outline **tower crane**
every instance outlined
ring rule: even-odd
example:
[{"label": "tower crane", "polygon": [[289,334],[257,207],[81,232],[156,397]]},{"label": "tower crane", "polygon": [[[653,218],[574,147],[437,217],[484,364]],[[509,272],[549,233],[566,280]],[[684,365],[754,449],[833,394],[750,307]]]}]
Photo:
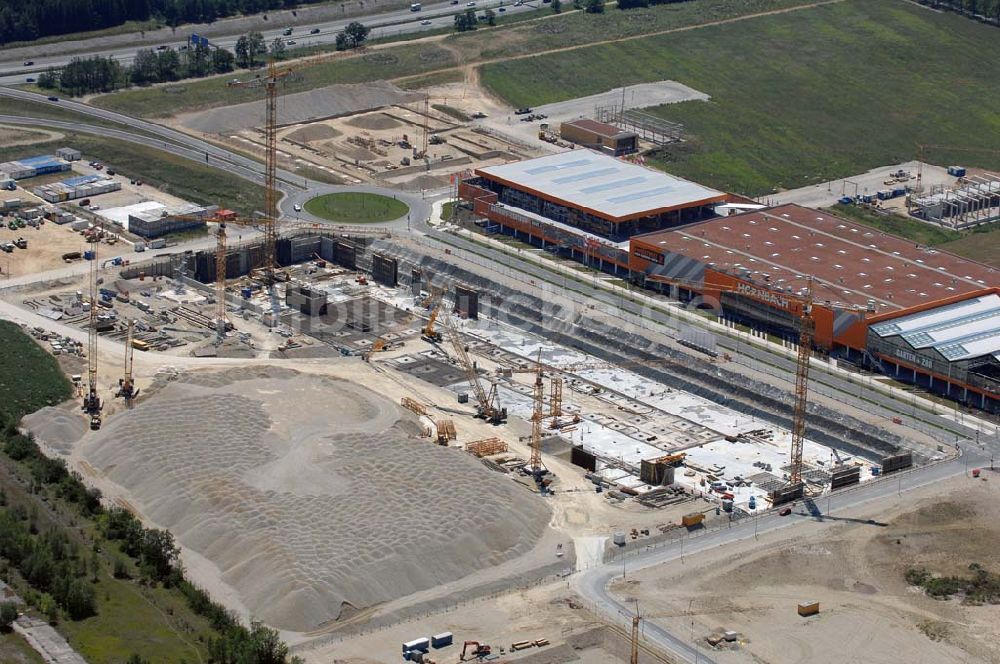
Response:
[{"label": "tower crane", "polygon": [[264,258],[261,270],[264,281],[267,286],[272,304],[272,312],[276,321],[279,306],[275,289],[276,250],[278,213],[277,206],[279,195],[277,188],[277,109],[278,83],[293,74],[294,70],[289,67],[279,69],[272,58],[268,64],[267,74],[262,83],[257,79],[246,82],[230,82],[230,87],[258,87],[262,84],[265,90],[265,197],[263,214],[264,246]]},{"label": "tower crane", "polygon": [[[799,337],[797,357],[792,423],[789,479],[785,495],[794,495],[802,486],[802,461],[804,434],[806,423],[808,396],[808,379],[815,328],[815,321],[812,314],[813,304],[813,276],[807,276],[804,292],[796,296],[789,296],[789,299],[798,301],[800,306],[799,321]],[[728,285],[708,284],[700,284],[682,279],[674,279],[653,275],[645,278],[657,282],[688,287],[706,288],[723,292],[739,293],[739,289]]]},{"label": "tower crane", "polygon": [[119,382],[119,389],[116,396],[123,398],[126,408],[132,408],[135,399],[138,395],[138,390],[135,389],[133,376],[134,340],[135,320],[131,318],[128,322],[125,344],[124,376]]},{"label": "tower crane", "polygon": [[531,451],[529,467],[534,478],[540,489],[542,489],[541,478],[545,471],[541,461],[541,444],[542,422],[544,415],[544,381],[543,366],[541,362],[541,349],[539,349],[535,369],[535,381],[533,387],[533,407],[531,419],[531,432],[530,445]]},{"label": "tower crane", "polygon": [[101,415],[102,403],[98,394],[97,326],[98,294],[97,274],[98,270],[98,242],[91,243],[93,255],[89,272],[90,303],[88,333],[88,390],[83,399],[82,409],[89,418],[89,425],[91,430],[99,430],[102,423]]},{"label": "tower crane", "polygon": [[492,384],[488,393],[482,385],[477,369],[467,352],[457,330],[449,317],[445,317],[445,324],[450,340],[461,365],[465,371],[470,386],[474,393],[477,404],[477,416],[494,425],[501,424],[506,421],[506,410],[499,407],[496,383]]}]

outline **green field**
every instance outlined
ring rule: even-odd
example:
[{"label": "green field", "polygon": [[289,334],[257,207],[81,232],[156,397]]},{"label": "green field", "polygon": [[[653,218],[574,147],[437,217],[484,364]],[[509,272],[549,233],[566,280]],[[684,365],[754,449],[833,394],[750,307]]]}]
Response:
[{"label": "green field", "polygon": [[53,405],[71,397],[71,385],[52,357],[21,331],[20,327],[8,321],[0,321],[0,367],[4,367],[0,374],[0,422],[5,422],[24,413],[29,413],[48,405]]},{"label": "green field", "polygon": [[[672,172],[723,189],[755,195],[846,176],[916,157],[916,143],[1000,149],[1000,85],[996,85],[1000,62],[997,29],[951,14],[938,14],[901,0],[846,0],[840,3],[656,37],[643,38],[483,66],[480,78],[491,91],[516,106],[535,105],[597,93],[625,84],[674,79],[711,95],[711,100],[659,107],[655,112],[664,118],[684,123],[690,142],[661,154],[657,163]],[[1000,154],[934,151],[933,161],[1000,168]],[[976,66],[968,66],[970,54],[975,54]]]},{"label": "green field", "polygon": [[178,156],[138,144],[81,133],[65,132],[66,138],[56,141],[0,148],[0,161],[7,161],[31,155],[50,153],[60,146],[69,145],[81,150],[84,160],[97,159],[105,163],[121,175],[142,178],[145,186],[154,187],[181,198],[203,205],[215,204],[249,215],[256,209],[260,209],[263,201],[263,188],[224,171],[206,166]]},{"label": "green field", "polygon": [[7,633],[0,633],[0,662],[7,664],[45,664],[44,660],[30,646],[21,636],[12,632]]},{"label": "green field", "polygon": [[[338,83],[354,83],[419,76],[489,59],[533,54],[556,48],[567,48],[587,44],[599,39],[626,38],[764,11],[768,11],[806,4],[809,0],[693,0],[689,2],[651,7],[637,13],[619,11],[610,6],[604,14],[597,15],[571,11],[557,16],[544,11],[501,20],[496,27],[449,35],[443,39],[444,48],[434,43],[402,44],[372,50],[364,54],[343,53],[339,57],[319,63],[295,63],[296,77],[283,85],[283,93],[292,93]],[[261,99],[260,89],[228,88],[225,83],[235,77],[247,80],[254,74],[241,71],[224,76],[140,89],[133,89],[97,96],[91,101],[95,105],[139,117],[156,118]]]},{"label": "green field", "polygon": [[393,198],[375,194],[351,192],[322,195],[309,200],[305,205],[305,211],[320,218],[337,223],[370,223],[392,221],[405,216],[410,209],[406,204]]}]

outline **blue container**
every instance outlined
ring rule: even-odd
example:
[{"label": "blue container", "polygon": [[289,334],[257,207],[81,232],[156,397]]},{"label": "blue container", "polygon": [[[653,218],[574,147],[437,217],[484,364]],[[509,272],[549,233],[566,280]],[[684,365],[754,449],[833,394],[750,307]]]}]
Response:
[{"label": "blue container", "polygon": [[88,250],[84,252],[83,256],[85,260],[94,260],[96,257],[96,252],[92,250]]},{"label": "blue container", "polygon": [[881,472],[881,468],[879,467],[872,467],[871,472],[872,476],[880,476]]},{"label": "blue container", "polygon": [[906,192],[907,191],[905,187],[897,187],[893,189],[893,193],[894,197],[905,196]]},{"label": "blue container", "polygon": [[241,296],[245,299],[250,299],[252,295],[252,289],[248,287],[245,287],[241,289]]}]

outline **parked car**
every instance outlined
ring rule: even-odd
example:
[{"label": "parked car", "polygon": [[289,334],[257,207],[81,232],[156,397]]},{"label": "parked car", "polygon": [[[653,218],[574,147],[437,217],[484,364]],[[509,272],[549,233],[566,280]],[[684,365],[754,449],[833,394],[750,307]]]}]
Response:
[{"label": "parked car", "polygon": [[790,507],[787,507],[783,509],[779,512],[780,517],[781,516],[786,516],[790,515],[792,511]]},{"label": "parked car", "polygon": [[115,171],[109,168],[106,173],[110,176],[114,176],[116,173]]}]

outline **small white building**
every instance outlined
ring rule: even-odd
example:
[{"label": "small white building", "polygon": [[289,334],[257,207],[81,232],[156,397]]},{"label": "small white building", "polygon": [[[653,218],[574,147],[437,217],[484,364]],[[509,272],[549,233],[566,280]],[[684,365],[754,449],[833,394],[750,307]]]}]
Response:
[{"label": "small white building", "polygon": [[78,150],[67,147],[62,147],[55,151],[55,155],[67,161],[76,161],[82,159],[82,153]]}]

